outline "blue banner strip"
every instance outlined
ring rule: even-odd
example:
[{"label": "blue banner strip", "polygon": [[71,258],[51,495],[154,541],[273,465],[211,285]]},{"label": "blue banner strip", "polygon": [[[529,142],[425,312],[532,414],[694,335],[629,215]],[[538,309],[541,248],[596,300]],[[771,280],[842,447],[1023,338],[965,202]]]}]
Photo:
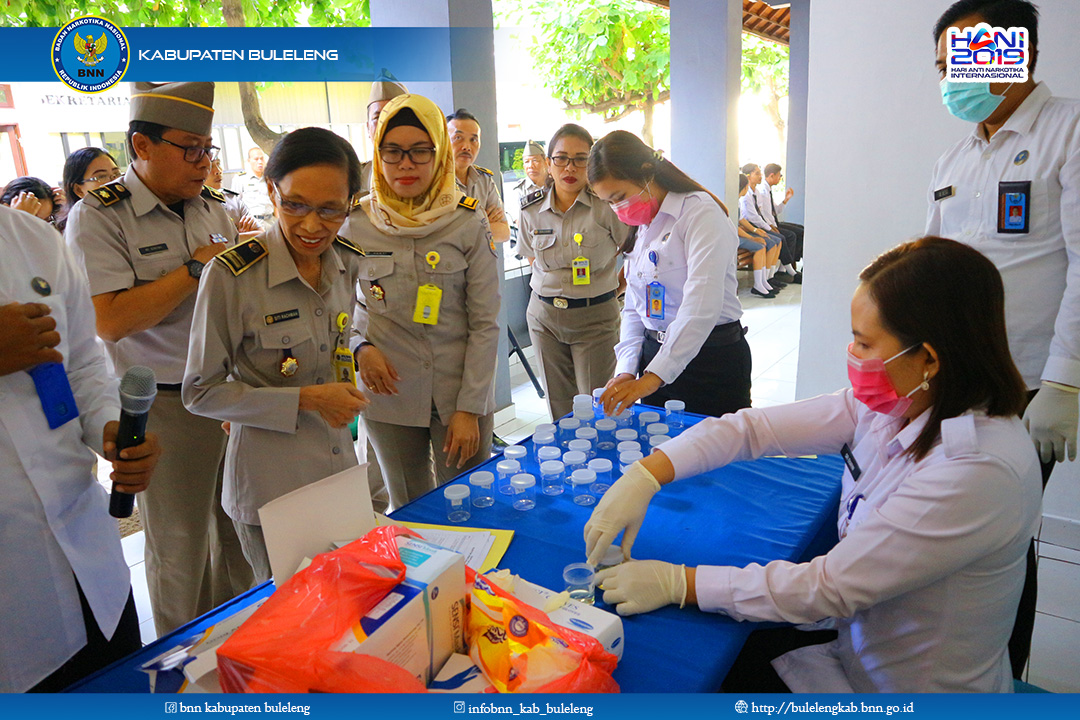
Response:
[{"label": "blue banner strip", "polygon": [[[482,38],[490,40],[491,28],[139,28],[122,28],[130,47],[130,64],[122,81],[347,81],[370,82],[386,67],[402,82],[449,82],[453,80],[493,80],[482,75],[487,63],[465,63],[451,75],[450,60],[451,47],[483,47]],[[59,28],[0,28],[0,44],[11,59],[3,71],[2,82],[40,82],[57,80],[50,57],[51,46]]]},{"label": "blue banner strip", "polygon": [[667,717],[692,718],[809,717],[909,718],[923,720],[950,720],[973,716],[985,720],[1048,716],[1073,717],[1076,712],[1076,696],[1047,694],[991,695],[750,695],[743,697],[736,695],[496,695],[315,695],[189,695],[185,696],[115,695],[0,696],[0,716],[13,718],[111,720],[120,714],[141,718],[170,720],[174,716],[229,718],[309,717],[322,719],[331,718],[421,717],[427,720],[461,720],[495,716],[525,716],[567,720],[571,718],[601,718],[605,720],[654,720]]}]

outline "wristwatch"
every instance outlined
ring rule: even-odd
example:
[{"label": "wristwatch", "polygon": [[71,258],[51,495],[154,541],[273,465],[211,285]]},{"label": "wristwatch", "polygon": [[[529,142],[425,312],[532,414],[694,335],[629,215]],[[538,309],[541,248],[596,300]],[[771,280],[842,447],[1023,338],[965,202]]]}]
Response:
[{"label": "wristwatch", "polygon": [[184,263],[191,278],[198,280],[206,264],[194,259],[190,259]]}]

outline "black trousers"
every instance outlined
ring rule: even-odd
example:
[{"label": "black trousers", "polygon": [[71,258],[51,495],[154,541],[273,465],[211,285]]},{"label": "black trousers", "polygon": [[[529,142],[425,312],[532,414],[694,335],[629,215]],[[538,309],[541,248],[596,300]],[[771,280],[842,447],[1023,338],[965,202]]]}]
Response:
[{"label": "black trousers", "polygon": [[750,635],[721,686],[721,691],[729,693],[788,693],[792,692],[772,667],[771,661],[797,648],[831,642],[837,638],[837,632],[832,630],[800,631],[791,626],[753,631]]},{"label": "black trousers", "polygon": [[779,262],[784,265],[791,265],[797,261],[796,252],[796,238],[795,233],[790,230],[786,230],[782,227],[778,227],[779,232],[783,239],[779,256]]},{"label": "black trousers", "polygon": [[[1012,633],[1009,640],[1008,648],[1014,678],[1020,679],[1029,657],[1037,604],[1037,558],[1033,539],[1028,549],[1025,581]],[[1041,464],[1042,484],[1044,491],[1056,462]],[[1038,391],[1029,391],[1028,398],[1029,403]]]},{"label": "black trousers", "polygon": [[59,692],[79,680],[142,648],[137,612],[131,590],[116,631],[111,639],[105,638],[81,589],[76,581],[87,637],[87,644],[59,668],[27,692]]},{"label": "black trousers", "polygon": [[804,229],[802,225],[791,223],[780,222],[777,227],[782,231],[790,232],[794,235],[794,239],[792,247],[792,254],[795,261],[800,261],[803,257],[803,237]]},{"label": "black trousers", "polygon": [[[675,381],[662,387],[641,401],[645,404],[662,407],[667,400],[676,399],[686,402],[686,411],[713,416],[718,416],[751,406],[751,352],[744,336],[737,342],[719,347],[704,346]],[[640,375],[661,349],[660,344],[646,335],[639,364]]]}]

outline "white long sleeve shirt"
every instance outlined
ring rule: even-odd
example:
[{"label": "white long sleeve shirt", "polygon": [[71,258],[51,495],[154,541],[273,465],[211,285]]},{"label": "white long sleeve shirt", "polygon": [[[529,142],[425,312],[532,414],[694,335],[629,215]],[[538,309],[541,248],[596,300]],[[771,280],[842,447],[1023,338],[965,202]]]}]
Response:
[{"label": "white long sleeve shirt", "polygon": [[[624,268],[628,285],[621,322],[620,341],[615,348],[617,373],[637,374],[646,329],[666,332],[666,338],[659,352],[646,368],[667,383],[673,383],[697,354],[715,326],[739,320],[743,313],[737,295],[736,260],[739,240],[734,226],[714,200],[705,192],[677,193],[668,192],[652,224],[639,227],[635,248],[627,257]],[[664,285],[664,318],[648,318],[648,285],[656,280]]]},{"label": "white long sleeve shirt", "polygon": [[750,188],[739,200],[740,218],[748,220],[753,226],[763,229],[771,231],[771,224],[762,216],[759,204],[756,200],[756,192],[754,188]]},{"label": "white long sleeve shirt", "polygon": [[[1080,100],[1053,97],[1045,84],[1040,82],[1002,127],[987,142],[977,124],[971,134],[946,151],[936,163],[928,192],[927,234],[947,237],[971,245],[989,258],[1001,273],[1005,289],[1005,316],[1011,354],[1029,388],[1038,388],[1041,378],[1080,387]],[[1030,181],[1029,232],[1022,234],[999,233],[999,182]]]},{"label": "white long sleeve shirt", "polygon": [[[772,187],[766,180],[762,180],[762,182],[753,190],[756,195],[757,201],[757,208],[763,220],[768,224],[774,226],[779,227],[779,219],[774,211],[774,202],[772,196]],[[777,214],[783,206],[783,204],[776,206]]]},{"label": "white long sleeve shirt", "polygon": [[[129,572],[123,557],[116,521],[108,515],[106,493],[93,477],[93,448],[101,453],[104,425],[120,416],[117,385],[108,375],[105,358],[94,338],[95,317],[85,277],[54,229],[29,214],[0,206],[0,304],[38,302],[49,305],[61,337],[60,350],[80,416],[50,431],[31,377],[24,370],[0,376],[0,638],[0,692],[22,692],[37,684],[86,645],[87,638],[75,581],[76,576],[103,634],[109,638],[115,632],[130,590]],[[43,298],[30,287],[33,278],[43,278],[52,290]]]},{"label": "white long sleeve shirt", "polygon": [[862,471],[857,481],[845,468],[838,517],[839,542],[830,552],[807,563],[779,561],[744,567],[698,567],[697,596],[701,610],[724,613],[738,620],[806,623],[837,617],[839,636],[832,644],[794,650],[773,663],[792,691],[923,692],[1011,692],[1012,684],[1007,648],[1025,575],[1026,552],[1041,517],[1041,482],[1036,454],[1020,420],[970,413],[942,422],[938,444],[919,462],[905,453],[925,426],[929,410],[905,426],[902,420],[871,412],[847,390],[791,404],[707,419],[662,447],[680,479],[732,462],[779,454],[792,456],[837,452],[847,443]]}]

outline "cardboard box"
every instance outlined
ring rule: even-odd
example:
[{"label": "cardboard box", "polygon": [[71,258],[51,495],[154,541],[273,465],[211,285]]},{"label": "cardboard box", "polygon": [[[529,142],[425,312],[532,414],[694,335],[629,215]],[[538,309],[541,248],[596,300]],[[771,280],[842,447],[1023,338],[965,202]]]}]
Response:
[{"label": "cardboard box", "polygon": [[[547,613],[551,620],[559,625],[579,631],[597,639],[605,649],[621,660],[622,656],[624,635],[621,617],[615,614],[575,600],[568,600],[564,605]],[[515,579],[513,595],[532,606],[543,610],[550,599],[559,593],[528,582],[519,577]]]},{"label": "cardboard box", "polygon": [[423,589],[405,583],[396,586],[384,599],[349,630],[331,650],[369,655],[388,661],[408,671],[422,683],[427,685],[430,675],[430,651]]}]

